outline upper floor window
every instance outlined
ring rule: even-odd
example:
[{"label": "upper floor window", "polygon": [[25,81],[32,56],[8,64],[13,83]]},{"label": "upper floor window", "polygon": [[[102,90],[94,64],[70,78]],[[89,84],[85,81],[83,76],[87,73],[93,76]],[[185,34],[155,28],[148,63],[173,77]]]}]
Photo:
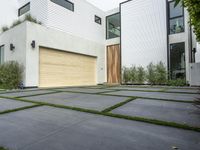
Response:
[{"label": "upper floor window", "polygon": [[53,2],[69,10],[74,11],[74,3],[71,2],[67,0],[50,0]]},{"label": "upper floor window", "polygon": [[99,17],[95,15],[95,22],[101,25],[102,21],[103,20]]},{"label": "upper floor window", "polygon": [[0,46],[0,64],[2,64],[4,60],[4,45]]},{"label": "upper floor window", "polygon": [[181,3],[179,4],[175,7],[173,6],[175,6],[175,2],[174,1],[170,1],[172,2],[169,2],[169,33],[172,34],[184,32],[184,8],[183,8]]},{"label": "upper floor window", "polygon": [[18,12],[18,16],[20,16],[28,12],[29,10],[30,12],[30,2],[26,4],[20,8],[19,8]]},{"label": "upper floor window", "polygon": [[106,36],[106,38],[109,39],[115,38],[120,36],[120,27],[121,29],[120,24],[120,15],[121,14],[117,13],[106,17],[106,33],[107,31]]}]

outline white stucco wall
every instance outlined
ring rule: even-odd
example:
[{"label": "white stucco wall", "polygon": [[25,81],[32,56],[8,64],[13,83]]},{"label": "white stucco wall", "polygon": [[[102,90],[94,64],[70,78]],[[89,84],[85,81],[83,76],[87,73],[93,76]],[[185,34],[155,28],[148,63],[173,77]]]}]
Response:
[{"label": "white stucco wall", "polygon": [[[26,22],[27,35],[26,50],[26,68],[27,66],[26,73],[26,85],[29,86],[36,86],[38,85],[39,77],[39,46],[47,47],[66,51],[78,53],[87,55],[96,56],[97,58],[97,83],[101,83],[105,82],[105,61],[104,44],[100,44],[95,42],[89,41],[89,40],[72,35],[49,28],[39,25],[28,22]],[[36,42],[36,48],[34,49],[31,48],[30,44],[33,40],[37,41]]]},{"label": "white stucco wall", "polygon": [[163,61],[167,66],[167,39],[166,6],[166,0],[134,0],[128,2],[121,5],[121,30],[122,44],[121,42],[122,48],[122,66],[126,66],[130,67],[132,65],[141,66],[145,67],[151,62],[158,63],[156,62]]},{"label": "white stucco wall", "polygon": [[[52,48],[60,50],[93,56],[97,57],[97,84],[106,82],[105,71],[105,45],[82,38],[71,35],[64,32],[59,31],[36,24],[28,22],[24,22],[16,27],[0,35],[0,45],[5,45],[4,56],[5,61],[14,60],[18,61],[25,66],[24,77],[24,83],[26,87],[38,86],[39,82],[39,46],[45,47]],[[10,43],[14,44],[15,48],[14,52],[10,51],[9,48]],[[36,47],[34,50],[31,46],[31,43],[34,39],[36,42]]]},{"label": "white stucco wall", "polygon": [[[24,66],[24,83],[26,83],[26,49],[26,42],[25,44],[26,38],[26,24],[21,24],[1,34],[0,35],[0,45],[4,45],[4,62],[9,61],[17,61]],[[15,47],[16,48],[12,51],[10,50],[10,46],[11,42]]]},{"label": "white stucco wall", "polygon": [[190,85],[193,86],[200,86],[200,63],[193,63],[191,64],[190,65],[191,78]]},{"label": "white stucco wall", "polygon": [[196,53],[196,62],[200,63],[200,43],[196,43],[197,52]]}]

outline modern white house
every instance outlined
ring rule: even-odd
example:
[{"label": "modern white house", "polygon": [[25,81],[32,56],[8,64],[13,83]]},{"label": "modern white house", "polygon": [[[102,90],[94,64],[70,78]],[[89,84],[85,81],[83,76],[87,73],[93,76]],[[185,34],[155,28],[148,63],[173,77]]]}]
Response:
[{"label": "modern white house", "polygon": [[[187,12],[180,4],[177,8],[173,8],[174,2],[165,0],[132,0],[121,3],[119,8],[114,9],[107,12],[102,11],[85,0],[10,0],[10,5],[5,6],[12,15],[8,16],[0,21],[1,28],[6,25],[10,26],[12,22],[18,19],[23,20],[26,15],[29,14],[38,20],[42,25],[26,21],[4,32],[0,32],[0,63],[12,60],[20,62],[24,67],[24,78],[23,82],[26,87],[54,87],[65,86],[88,85],[93,85],[105,83],[114,84],[121,82],[121,68],[124,66],[139,65],[146,67],[150,62],[156,63],[160,61],[164,62],[171,73],[171,79],[181,78],[185,78],[190,85],[200,85],[200,77],[198,78],[200,71],[200,48],[197,43],[191,27],[188,23],[189,19]],[[0,13],[5,13],[0,8]]]}]

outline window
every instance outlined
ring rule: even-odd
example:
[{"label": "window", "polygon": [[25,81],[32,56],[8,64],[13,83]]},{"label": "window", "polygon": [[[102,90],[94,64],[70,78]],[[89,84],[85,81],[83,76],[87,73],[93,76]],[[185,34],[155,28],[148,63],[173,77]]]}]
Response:
[{"label": "window", "polygon": [[4,60],[4,45],[2,46],[0,46],[0,64],[2,64]]},{"label": "window", "polygon": [[112,14],[114,15],[108,16],[106,18],[106,33],[107,31],[106,35],[106,38],[109,39],[115,38],[120,36],[120,14],[118,13],[116,14]]},{"label": "window", "polygon": [[175,7],[174,8],[175,3],[176,2],[173,1],[169,2],[169,32],[170,34],[174,34],[184,32],[184,8],[183,8],[181,3],[179,4]]},{"label": "window", "polygon": [[67,0],[50,0],[56,4],[61,6],[69,10],[74,11],[74,3],[71,2]]},{"label": "window", "polygon": [[170,71],[171,79],[185,79],[185,67],[186,69],[185,64],[185,43],[174,43],[176,44],[171,44],[170,47]]},{"label": "window", "polygon": [[30,12],[30,2],[26,4],[20,8],[19,8],[18,12],[18,16],[20,16],[28,12],[29,10]]},{"label": "window", "polygon": [[100,20],[103,20],[99,17],[95,15],[95,22],[101,25],[102,21]]}]

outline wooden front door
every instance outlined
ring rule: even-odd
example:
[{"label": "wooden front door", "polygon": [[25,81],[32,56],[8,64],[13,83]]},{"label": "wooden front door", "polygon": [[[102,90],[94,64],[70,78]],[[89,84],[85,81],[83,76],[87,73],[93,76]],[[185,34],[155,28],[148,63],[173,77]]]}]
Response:
[{"label": "wooden front door", "polygon": [[121,68],[121,60],[120,45],[112,45],[107,47],[107,80],[108,84],[119,84],[121,80],[120,72]]}]

